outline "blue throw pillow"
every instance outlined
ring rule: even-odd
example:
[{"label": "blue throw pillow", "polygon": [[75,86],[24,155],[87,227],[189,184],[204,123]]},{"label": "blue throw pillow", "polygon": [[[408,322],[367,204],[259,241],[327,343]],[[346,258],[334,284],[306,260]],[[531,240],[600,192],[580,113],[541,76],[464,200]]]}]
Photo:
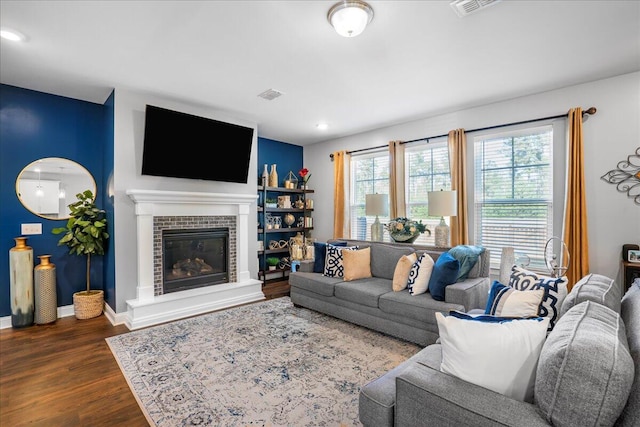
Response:
[{"label": "blue throw pillow", "polygon": [[447,252],[460,262],[460,269],[456,281],[461,281],[467,279],[469,273],[477,262],[480,256],[485,250],[485,248],[481,246],[459,245],[452,248]]},{"label": "blue throw pillow", "polygon": [[[314,265],[313,272],[323,274],[325,269],[325,265],[326,251],[327,243],[323,242],[314,242]],[[337,246],[346,246],[348,242],[335,242],[330,245]]]},{"label": "blue throw pillow", "polygon": [[455,283],[459,273],[459,261],[446,251],[440,255],[435,263],[429,282],[428,288],[433,298],[438,301],[445,301],[445,286]]}]

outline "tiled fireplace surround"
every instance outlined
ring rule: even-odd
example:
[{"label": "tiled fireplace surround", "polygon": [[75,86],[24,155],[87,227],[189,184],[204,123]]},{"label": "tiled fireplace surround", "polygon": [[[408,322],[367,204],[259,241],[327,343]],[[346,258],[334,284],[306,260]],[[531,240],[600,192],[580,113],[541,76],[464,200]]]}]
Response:
[{"label": "tiled fireplace surround", "polygon": [[[127,301],[127,317],[125,323],[131,330],[254,301],[265,299],[259,280],[251,279],[248,269],[249,261],[249,206],[256,200],[256,195],[217,193],[206,193],[151,190],[128,190],[127,195],[134,201],[137,221],[137,299]],[[162,278],[158,271],[160,267],[161,233],[163,229],[189,228],[228,227],[230,232],[230,282],[162,295]]]}]

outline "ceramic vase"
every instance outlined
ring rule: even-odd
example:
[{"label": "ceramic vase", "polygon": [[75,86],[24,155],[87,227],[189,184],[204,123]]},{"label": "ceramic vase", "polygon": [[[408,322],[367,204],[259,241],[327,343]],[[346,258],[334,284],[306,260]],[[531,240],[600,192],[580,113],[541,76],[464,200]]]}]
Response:
[{"label": "ceramic vase", "polygon": [[26,244],[27,237],[18,237],[14,239],[16,243],[15,247],[11,248],[9,256],[10,260],[10,289],[11,311],[11,321],[12,327],[17,328],[31,326],[34,322],[34,288],[33,275],[34,271],[33,258],[33,249]]},{"label": "ceramic vase", "polygon": [[276,168],[276,164],[272,164],[271,166],[271,170],[269,176],[269,186],[272,187],[278,187],[278,176]]},{"label": "ceramic vase", "polygon": [[265,187],[269,185],[269,176],[268,165],[266,164],[264,164],[264,168],[262,174],[262,186],[266,186]]},{"label": "ceramic vase", "polygon": [[56,280],[56,271],[55,264],[50,262],[51,255],[42,255],[38,257],[41,263],[34,268],[35,288],[35,324],[45,324],[57,321],[57,303]]}]

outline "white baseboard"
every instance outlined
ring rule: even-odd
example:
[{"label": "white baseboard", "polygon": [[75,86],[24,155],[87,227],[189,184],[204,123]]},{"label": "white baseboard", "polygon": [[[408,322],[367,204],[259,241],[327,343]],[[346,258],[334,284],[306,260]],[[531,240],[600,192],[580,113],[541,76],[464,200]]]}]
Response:
[{"label": "white baseboard", "polygon": [[[61,318],[75,315],[74,314],[74,308],[72,304],[67,306],[62,306],[57,308],[57,318]],[[11,316],[0,317],[0,329],[12,328],[11,320]]]}]

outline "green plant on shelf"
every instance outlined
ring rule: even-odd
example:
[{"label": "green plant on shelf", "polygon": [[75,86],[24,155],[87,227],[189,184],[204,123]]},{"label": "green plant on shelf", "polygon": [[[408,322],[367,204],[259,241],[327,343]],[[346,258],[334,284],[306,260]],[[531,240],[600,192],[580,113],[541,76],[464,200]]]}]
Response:
[{"label": "green plant on shelf", "polygon": [[266,260],[267,265],[268,265],[270,270],[274,270],[278,265],[280,261],[280,259],[276,257],[267,257]]}]

